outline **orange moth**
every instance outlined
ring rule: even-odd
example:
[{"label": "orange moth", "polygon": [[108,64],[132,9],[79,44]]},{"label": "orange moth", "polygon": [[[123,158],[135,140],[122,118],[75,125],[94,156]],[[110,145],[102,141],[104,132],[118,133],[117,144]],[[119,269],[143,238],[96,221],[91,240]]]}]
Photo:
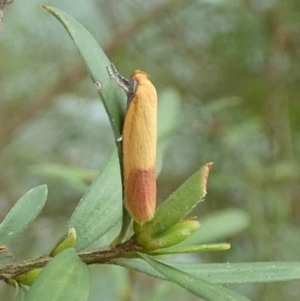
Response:
[{"label": "orange moth", "polygon": [[155,87],[150,81],[146,73],[136,69],[132,74],[129,80],[126,79],[119,74],[113,65],[111,65],[110,74],[127,93],[128,100],[122,135],[123,161],[124,183],[124,193],[125,205],[132,217],[136,222],[141,223],[151,220],[154,216],[156,204],[156,159],[157,137],[157,95]]}]

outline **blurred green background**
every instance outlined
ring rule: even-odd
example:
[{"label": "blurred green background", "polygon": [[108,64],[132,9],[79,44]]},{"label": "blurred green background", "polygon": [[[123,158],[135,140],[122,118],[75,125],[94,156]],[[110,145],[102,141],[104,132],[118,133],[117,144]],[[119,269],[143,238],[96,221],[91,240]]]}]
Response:
[{"label": "blurred green background", "polygon": [[[212,215],[223,211],[240,213],[224,224],[218,224],[219,229],[236,225],[235,234],[213,242],[226,241],[232,243],[232,249],[226,252],[198,255],[178,256],[176,260],[193,260],[207,262],[296,261],[300,259],[300,196],[299,173],[300,131],[300,2],[296,0],[213,0],[123,1],[111,0],[63,1],[15,1],[4,8],[0,36],[0,221],[22,194],[38,184],[48,183],[49,195],[46,207],[36,221],[9,246],[15,260],[26,259],[49,251],[65,230],[66,224],[83,193],[84,188],[50,172],[37,172],[39,166],[61,164],[94,172],[101,169],[113,148],[114,140],[107,115],[72,41],[60,23],[40,7],[47,4],[59,8],[75,18],[89,30],[121,73],[127,78],[134,69],[146,70],[157,89],[160,97],[169,98],[170,111],[181,101],[177,116],[173,121],[177,130],[170,132],[168,145],[164,153],[162,170],[158,179],[158,200],[162,201],[190,175],[205,163],[211,161],[215,162],[210,176],[206,201],[199,204],[195,212],[200,221],[209,220]],[[175,285],[117,267],[93,266],[94,283],[90,300],[197,300],[194,296]],[[300,295],[299,282],[237,286],[233,288],[253,300],[262,301],[296,300]],[[0,300],[12,300],[14,291],[6,285],[0,283]]]}]

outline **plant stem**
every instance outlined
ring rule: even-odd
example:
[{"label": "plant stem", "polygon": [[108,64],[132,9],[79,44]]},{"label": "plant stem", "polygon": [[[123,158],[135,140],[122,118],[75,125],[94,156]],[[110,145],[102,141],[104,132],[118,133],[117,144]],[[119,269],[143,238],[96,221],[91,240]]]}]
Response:
[{"label": "plant stem", "polygon": [[[109,263],[112,259],[121,258],[125,258],[132,257],[136,251],[141,251],[141,248],[137,245],[135,241],[134,235],[132,238],[125,242],[120,244],[115,247],[111,249],[107,248],[103,248],[91,251],[79,253],[78,255],[81,260],[87,264],[102,264]],[[5,265],[0,267],[0,279],[7,282],[11,279],[20,274],[22,274],[38,268],[43,268],[54,258],[48,255],[42,255],[42,256],[32,259],[27,260],[20,262]]]}]

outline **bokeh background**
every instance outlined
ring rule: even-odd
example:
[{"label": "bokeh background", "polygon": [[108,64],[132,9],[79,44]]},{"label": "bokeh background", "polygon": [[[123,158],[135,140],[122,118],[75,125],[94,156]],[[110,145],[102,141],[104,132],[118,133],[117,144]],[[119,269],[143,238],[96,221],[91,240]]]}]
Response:
[{"label": "bokeh background", "polygon": [[[209,192],[205,202],[201,203],[195,212],[201,221],[224,210],[234,210],[244,217],[243,227],[237,227],[235,235],[230,235],[225,240],[233,245],[230,251],[196,256],[197,261],[210,262],[296,261],[300,259],[300,193],[299,176],[300,128],[300,2],[296,0],[167,0],[130,0],[43,1],[39,0],[23,1],[16,0],[4,8],[0,32],[0,221],[25,191],[46,182],[49,189],[48,202],[41,215],[10,247],[15,260],[26,259],[49,251],[65,230],[66,224],[84,191],[84,187],[77,185],[52,168],[54,164],[77,168],[88,177],[101,169],[113,148],[114,140],[107,116],[95,88],[73,43],[60,23],[40,7],[45,4],[59,8],[75,18],[89,30],[122,74],[128,77],[133,70],[141,69],[149,73],[160,95],[169,95],[180,106],[175,121],[177,130],[170,133],[168,146],[164,153],[162,170],[158,179],[158,200],[162,201],[190,175],[205,163],[215,161],[209,181]],[[93,266],[94,284],[90,300],[196,300],[196,298],[178,286],[117,267]],[[263,301],[297,300],[300,296],[299,282],[237,286],[232,287],[252,300]],[[13,300],[14,289],[0,283],[0,300]]]}]

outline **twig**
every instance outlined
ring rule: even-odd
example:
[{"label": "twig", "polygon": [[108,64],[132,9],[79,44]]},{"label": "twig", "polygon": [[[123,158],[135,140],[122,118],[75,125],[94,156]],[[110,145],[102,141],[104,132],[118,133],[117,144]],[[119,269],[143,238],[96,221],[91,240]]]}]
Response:
[{"label": "twig", "polygon": [[[102,264],[109,263],[112,259],[121,258],[128,258],[133,256],[136,251],[141,251],[141,247],[139,247],[136,243],[134,235],[130,240],[118,245],[114,248],[110,249],[105,248],[92,251],[79,253],[78,255],[81,260],[87,264]],[[0,266],[0,280],[3,280],[7,282],[11,279],[20,274],[22,274],[38,268],[42,268],[46,266],[53,258],[48,255],[42,255],[40,257],[2,266]]]}]

